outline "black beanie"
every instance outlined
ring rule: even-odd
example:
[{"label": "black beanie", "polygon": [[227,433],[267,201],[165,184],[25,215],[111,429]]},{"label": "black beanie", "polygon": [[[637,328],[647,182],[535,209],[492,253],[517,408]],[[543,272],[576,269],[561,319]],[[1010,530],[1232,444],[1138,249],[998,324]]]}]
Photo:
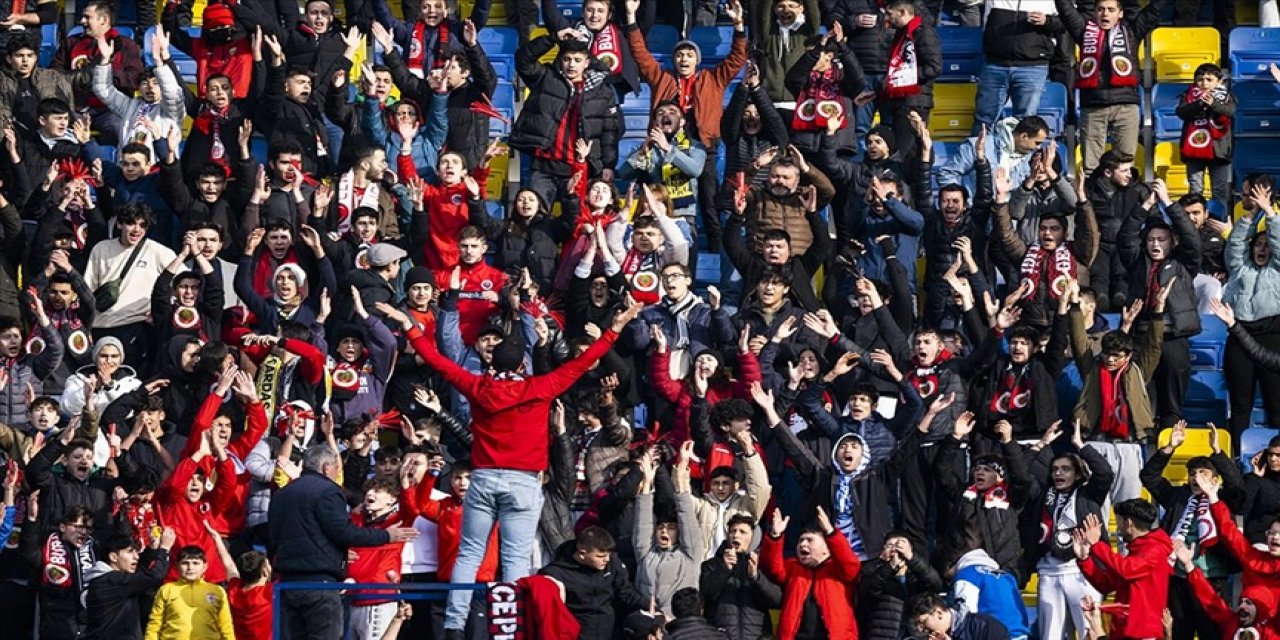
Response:
[{"label": "black beanie", "polygon": [[429,284],[436,287],[436,280],[433,273],[428,267],[422,266],[416,266],[406,271],[404,286],[406,290],[416,284]]},{"label": "black beanie", "polygon": [[868,131],[867,136],[875,135],[883,140],[886,144],[891,155],[896,149],[896,139],[892,127],[881,125],[872,128]]},{"label": "black beanie", "polygon": [[516,336],[508,336],[504,341],[495,347],[492,353],[491,365],[497,372],[513,372],[518,371],[525,358],[524,342]]}]

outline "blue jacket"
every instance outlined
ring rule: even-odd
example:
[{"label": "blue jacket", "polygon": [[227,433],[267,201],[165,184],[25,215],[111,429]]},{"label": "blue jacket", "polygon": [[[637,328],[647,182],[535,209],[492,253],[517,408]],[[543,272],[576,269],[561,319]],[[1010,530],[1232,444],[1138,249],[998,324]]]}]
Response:
[{"label": "blue jacket", "polygon": [[639,316],[628,325],[620,339],[634,352],[641,353],[648,349],[651,339],[649,327],[655,324],[660,325],[673,349],[686,348],[691,358],[704,349],[713,349],[720,345],[731,345],[735,343],[737,335],[730,317],[723,307],[714,311],[704,302],[696,303],[689,313],[689,344],[681,346],[674,343],[677,330],[677,320],[667,309],[662,301],[644,309]]},{"label": "blue jacket", "polygon": [[1004,625],[1009,638],[1025,638],[1029,632],[1028,616],[1022,598],[1017,578],[1014,574],[1000,570],[994,561],[979,549],[965,554],[958,563],[953,588],[955,606],[968,618],[976,614],[984,614],[994,618]]},{"label": "blue jacket", "polygon": [[690,218],[698,213],[698,182],[703,171],[707,155],[705,147],[697,140],[690,136],[688,149],[683,149],[673,142],[670,150],[664,153],[654,145],[645,152],[643,147],[638,149],[622,163],[617,176],[624,180],[638,180],[643,183],[662,184],[663,168],[669,165],[688,177],[690,192],[688,197],[681,199],[673,199],[675,208],[672,215]]},{"label": "blue jacket", "polygon": [[274,569],[283,581],[318,581],[341,582],[345,577],[345,565],[348,547],[372,547],[390,543],[389,533],[382,529],[359,527],[352,523],[342,487],[316,471],[304,471],[302,475],[273,496],[270,503],[268,520]]},{"label": "blue jacket", "polygon": [[1267,221],[1268,244],[1271,248],[1271,259],[1266,265],[1259,267],[1253,262],[1248,242],[1253,238],[1256,220],[1253,216],[1246,215],[1235,223],[1227,240],[1223,256],[1229,278],[1223,292],[1223,301],[1231,305],[1240,321],[1250,322],[1280,315],[1280,229],[1276,229],[1280,217],[1272,216]]},{"label": "blue jacket", "polygon": [[869,211],[861,221],[854,225],[859,237],[863,239],[866,250],[859,258],[859,266],[867,278],[888,282],[889,278],[883,250],[874,242],[875,238],[884,235],[894,236],[899,261],[907,272],[908,281],[914,293],[916,286],[916,265],[920,240],[924,227],[924,218],[920,213],[907,206],[901,199],[891,198],[885,202],[885,216],[871,215]]},{"label": "blue jacket", "polygon": [[[447,95],[441,96],[436,95],[427,105],[416,105],[422,121],[418,133],[412,141],[412,158],[421,178],[434,182],[436,175],[436,168],[440,152],[445,143],[448,133],[447,110]],[[360,104],[361,126],[368,134],[373,144],[383,146],[387,157],[394,170],[396,157],[400,154],[402,139],[399,133],[390,128],[384,115],[386,107],[380,101],[365,98]]]}]

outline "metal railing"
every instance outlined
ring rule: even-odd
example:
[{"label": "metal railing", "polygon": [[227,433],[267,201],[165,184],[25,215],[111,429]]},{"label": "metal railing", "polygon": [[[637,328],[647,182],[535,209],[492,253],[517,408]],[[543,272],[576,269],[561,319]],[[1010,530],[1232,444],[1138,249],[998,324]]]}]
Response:
[{"label": "metal railing", "polygon": [[[273,587],[272,638],[282,638],[282,619],[281,594],[285,591],[344,591],[348,592],[344,597],[344,607],[349,607],[352,601],[364,600],[417,601],[443,601],[449,592],[463,590],[475,592],[488,589],[490,585],[486,583],[359,583],[337,582],[276,582]],[[349,637],[348,632],[344,630],[344,638]]]}]

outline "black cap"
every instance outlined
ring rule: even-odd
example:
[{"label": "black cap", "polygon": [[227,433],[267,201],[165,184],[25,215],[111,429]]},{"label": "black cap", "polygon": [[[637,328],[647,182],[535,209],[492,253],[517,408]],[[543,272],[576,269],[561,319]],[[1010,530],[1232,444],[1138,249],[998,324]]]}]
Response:
[{"label": "black cap", "polygon": [[523,341],[509,337],[493,349],[491,365],[497,372],[511,372],[518,371],[524,362],[525,356]]}]

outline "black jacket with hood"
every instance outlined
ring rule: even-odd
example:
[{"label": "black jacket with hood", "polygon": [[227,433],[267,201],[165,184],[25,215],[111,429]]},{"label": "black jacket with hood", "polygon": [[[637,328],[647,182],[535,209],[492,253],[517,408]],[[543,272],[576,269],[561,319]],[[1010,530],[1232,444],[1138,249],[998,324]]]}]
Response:
[{"label": "black jacket with hood", "polygon": [[860,639],[865,640],[899,640],[909,635],[906,631],[906,604],[914,597],[922,593],[934,593],[942,591],[947,587],[945,583],[923,554],[915,553],[907,563],[907,573],[900,579],[891,565],[878,557],[872,558],[863,563],[859,580],[856,612]]},{"label": "black jacket with hood", "polygon": [[699,587],[706,604],[705,618],[726,632],[735,640],[754,640],[771,635],[772,625],[770,610],[781,606],[781,588],[766,577],[761,570],[754,579],[750,577],[743,553],[739,551],[739,560],[733,568],[728,568],[722,557],[729,543],[726,539],[716,551],[714,556],[702,563]]},{"label": "black jacket with hood", "polygon": [[139,640],[143,639],[142,614],[150,610],[150,599],[144,604],[141,599],[148,592],[158,588],[162,584],[169,567],[169,551],[164,549],[149,549],[140,557],[137,572],[129,573],[112,569],[103,559],[99,559],[85,577],[89,585],[86,600],[87,625],[84,640]]},{"label": "black jacket with hood", "polygon": [[602,571],[580,565],[573,557],[576,550],[576,541],[571,540],[561,545],[556,551],[554,560],[538,573],[557,579],[565,586],[566,606],[581,625],[580,638],[610,638],[615,636],[616,623],[632,611],[646,608],[649,603],[636,589],[625,566],[615,553],[611,553],[608,565]]},{"label": "black jacket with hood", "polygon": [[[989,505],[980,493],[968,491],[968,478],[961,478],[957,472],[956,458],[960,451],[960,440],[951,435],[940,442],[934,463],[934,470],[938,488],[946,495],[953,498],[952,512],[949,516],[945,536],[939,544],[941,558],[945,566],[949,566],[965,553],[973,548],[969,541],[976,537],[978,543],[1003,570],[1021,576],[1019,564],[1022,554],[1019,530],[1020,514],[1030,497],[1031,479],[1021,444],[1014,440],[1004,444],[996,443],[1004,457],[1006,463],[1004,500]],[[973,538],[968,533],[976,528]]]},{"label": "black jacket with hood", "polygon": [[[1051,555],[1062,561],[1074,561],[1074,554],[1069,538],[1058,538],[1059,529],[1068,535],[1074,526],[1082,524],[1088,514],[1096,515],[1105,523],[1107,519],[1102,506],[1108,497],[1116,474],[1104,457],[1093,448],[1087,446],[1081,450],[1064,453],[1057,452],[1051,447],[1045,447],[1032,460],[1030,466],[1031,489],[1030,495],[1034,502],[1029,502],[1023,513],[1022,524],[1024,556],[1024,575],[1029,575],[1044,556]],[[1076,470],[1077,482],[1066,492],[1060,492],[1053,487],[1052,461],[1061,455],[1069,456]],[[1062,500],[1075,509],[1069,514],[1062,514],[1060,522],[1054,511]],[[1054,529],[1050,531],[1043,526],[1047,518],[1052,518]],[[1103,539],[1108,538],[1104,526]]]}]

